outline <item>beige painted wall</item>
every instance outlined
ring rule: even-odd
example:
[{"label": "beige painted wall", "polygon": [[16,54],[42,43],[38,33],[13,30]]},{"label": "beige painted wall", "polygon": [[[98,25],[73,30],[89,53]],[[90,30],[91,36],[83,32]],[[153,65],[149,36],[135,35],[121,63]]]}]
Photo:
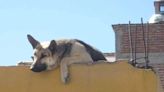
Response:
[{"label": "beige painted wall", "polygon": [[5,67],[0,67],[0,92],[157,92],[158,88],[156,75],[150,70],[137,69],[132,67],[132,66],[125,62],[118,62],[114,63],[110,63],[104,64],[105,63],[100,64],[90,65],[72,65],[70,68],[70,76],[71,78],[70,83],[66,84],[62,84],[61,80],[60,79],[60,74],[59,69],[54,70],[52,71],[48,71],[40,73],[35,73],[30,71],[28,67],[23,66]]}]

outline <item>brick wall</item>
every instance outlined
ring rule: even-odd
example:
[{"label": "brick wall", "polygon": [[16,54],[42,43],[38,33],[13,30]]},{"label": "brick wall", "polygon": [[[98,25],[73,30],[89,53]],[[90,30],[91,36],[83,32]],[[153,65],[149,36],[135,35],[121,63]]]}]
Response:
[{"label": "brick wall", "polygon": [[[164,91],[164,64],[153,64],[151,65],[155,68],[154,69],[159,77],[160,82],[161,86],[161,89],[162,87]],[[162,91],[161,90],[161,92],[162,92]]]},{"label": "brick wall", "polygon": [[[149,24],[149,32],[147,31],[147,27],[148,28],[146,24],[144,24],[143,27],[146,35],[148,34],[147,38],[149,39],[148,43],[149,47],[149,52],[150,65],[152,65],[156,72],[159,77],[160,81],[161,87],[164,90],[164,24]],[[114,30],[115,34],[116,44],[116,60],[123,59],[130,59],[130,50],[129,39],[128,24],[117,24],[112,26]],[[136,47],[137,57],[143,57],[144,55],[144,49],[143,38],[142,25],[140,24],[131,24],[132,44],[133,43],[134,45],[134,40],[136,36]],[[144,61],[144,59],[140,59],[142,60],[137,60],[140,61]],[[137,32],[134,31],[137,30]],[[164,92],[163,91],[159,91],[162,92]]]},{"label": "brick wall", "polygon": [[[149,51],[153,53],[164,52],[164,24],[149,24],[149,32],[147,32],[147,28],[148,28],[145,23],[144,26],[145,35],[148,35],[149,43]],[[141,24],[132,24],[131,26],[132,42],[134,43],[135,36],[137,37],[136,40],[136,49],[137,53],[143,53],[144,51],[143,37],[142,26]],[[113,25],[113,29],[116,31],[122,31],[122,34],[120,38],[121,39],[120,43],[121,41],[120,52],[123,53],[129,53],[129,37],[128,28],[128,24],[125,24],[121,25]],[[137,30],[137,32],[134,31]]]}]

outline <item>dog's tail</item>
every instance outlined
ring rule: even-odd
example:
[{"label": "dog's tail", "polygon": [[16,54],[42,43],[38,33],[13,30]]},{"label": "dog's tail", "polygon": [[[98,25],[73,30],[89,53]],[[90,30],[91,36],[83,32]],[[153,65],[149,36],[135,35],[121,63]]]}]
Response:
[{"label": "dog's tail", "polygon": [[104,57],[103,53],[89,45],[82,41],[77,39],[75,39],[76,41],[85,46],[85,47],[87,51],[90,55],[93,60],[93,61],[106,60],[105,55]]}]

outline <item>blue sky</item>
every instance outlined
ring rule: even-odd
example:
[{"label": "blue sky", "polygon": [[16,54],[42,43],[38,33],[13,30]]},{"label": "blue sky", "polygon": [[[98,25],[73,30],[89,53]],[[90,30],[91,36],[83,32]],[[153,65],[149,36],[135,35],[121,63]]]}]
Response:
[{"label": "blue sky", "polygon": [[40,41],[45,41],[53,39],[68,38],[75,38],[80,39],[92,45],[97,48],[103,52],[115,52],[115,41],[114,32],[111,26],[113,24],[121,24],[128,23],[129,20],[134,23],[140,23],[140,18],[143,17],[144,21],[147,22],[154,12],[153,0],[94,0],[0,0],[0,40],[1,44],[0,47],[1,55],[0,66],[7,65],[15,65],[18,61],[25,60],[31,60],[30,57],[32,54],[32,47],[28,42],[26,36],[28,34],[30,34]]}]

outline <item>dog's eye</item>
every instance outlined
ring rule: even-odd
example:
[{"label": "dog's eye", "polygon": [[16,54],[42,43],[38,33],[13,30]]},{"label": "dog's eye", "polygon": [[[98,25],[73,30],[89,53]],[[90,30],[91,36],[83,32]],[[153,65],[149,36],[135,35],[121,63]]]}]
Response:
[{"label": "dog's eye", "polygon": [[31,56],[31,59],[34,60],[34,58],[35,57]]},{"label": "dog's eye", "polygon": [[37,56],[36,52],[35,54],[34,52],[34,56]]}]

